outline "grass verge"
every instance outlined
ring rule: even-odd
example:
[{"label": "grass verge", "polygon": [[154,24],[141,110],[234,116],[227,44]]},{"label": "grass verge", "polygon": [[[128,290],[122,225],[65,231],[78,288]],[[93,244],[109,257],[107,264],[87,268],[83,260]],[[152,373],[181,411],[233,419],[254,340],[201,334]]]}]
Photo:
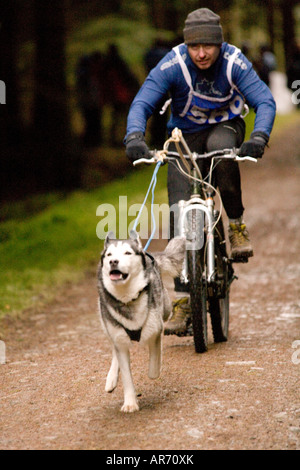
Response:
[{"label": "grass verge", "polygon": [[[77,191],[66,198],[62,198],[38,214],[21,220],[17,219],[7,221],[0,224],[0,317],[8,313],[12,314],[34,305],[42,304],[52,298],[58,286],[68,282],[77,282],[83,277],[85,270],[94,269],[104,242],[98,238],[96,234],[97,225],[102,218],[96,216],[97,207],[101,204],[107,203],[116,208],[116,227],[118,231],[119,217],[122,221],[123,214],[119,214],[119,196],[127,196],[127,204],[142,203],[152,176],[153,166],[140,170],[136,170],[123,178],[91,192]],[[166,186],[166,166],[160,170],[155,196],[157,200],[161,199]],[[128,221],[134,220],[134,214]]]}]

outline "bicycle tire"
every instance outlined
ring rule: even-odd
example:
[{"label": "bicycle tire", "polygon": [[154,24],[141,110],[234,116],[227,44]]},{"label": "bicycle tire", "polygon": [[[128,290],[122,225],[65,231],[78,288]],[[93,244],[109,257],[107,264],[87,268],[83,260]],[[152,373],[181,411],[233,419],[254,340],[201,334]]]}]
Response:
[{"label": "bicycle tire", "polygon": [[[193,332],[195,349],[196,353],[203,353],[207,351],[207,298],[205,281],[203,276],[204,268],[204,246],[200,249],[189,249],[187,252],[187,261],[190,297],[190,303],[192,319]],[[189,229],[192,234],[191,239],[195,234],[199,234],[202,229],[203,232],[203,224],[199,220],[199,211],[193,209],[190,213]],[[200,217],[205,217],[202,213]]]},{"label": "bicycle tire", "polygon": [[216,279],[217,287],[214,291],[213,295],[208,297],[208,307],[211,319],[211,323],[214,341],[216,343],[228,341],[229,327],[229,314],[230,306],[229,302],[230,290],[230,280],[232,268],[230,266],[228,262],[223,224],[222,219],[220,219],[215,230],[215,252],[216,274]]}]

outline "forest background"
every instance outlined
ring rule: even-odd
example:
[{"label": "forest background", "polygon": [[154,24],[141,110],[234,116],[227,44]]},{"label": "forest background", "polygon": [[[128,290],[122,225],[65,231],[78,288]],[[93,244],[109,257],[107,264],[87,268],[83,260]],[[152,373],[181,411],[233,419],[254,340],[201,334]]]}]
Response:
[{"label": "forest background", "polygon": [[[83,177],[88,158],[83,154],[78,138],[82,129],[82,124],[76,96],[76,66],[83,55],[96,51],[105,53],[111,44],[116,45],[121,56],[141,85],[146,73],[143,57],[157,38],[173,41],[180,37],[187,14],[194,9],[207,6],[221,15],[226,40],[240,47],[247,42],[251,49],[251,57],[257,55],[261,44],[268,44],[275,53],[280,69],[285,72],[292,60],[293,48],[299,38],[300,4],[299,0],[257,0],[250,2],[243,0],[187,0],[183,2],[178,0],[100,0],[54,0],[50,2],[38,0],[10,0],[1,4],[0,57],[0,78],[6,85],[6,104],[0,106],[1,159],[0,200],[20,199],[31,193],[58,190],[67,191],[88,183]],[[103,119],[109,121],[109,116]]]},{"label": "forest background", "polygon": [[[0,80],[5,86],[5,102],[0,104],[0,134],[1,148],[0,173],[0,315],[17,311],[44,300],[53,294],[55,287],[63,282],[77,280],[90,263],[92,270],[101,247],[96,236],[96,209],[99,204],[109,202],[117,207],[119,194],[128,194],[128,204],[142,201],[152,169],[139,170],[140,178],[127,161],[123,143],[128,107],[124,106],[115,123],[113,111],[109,103],[103,106],[103,140],[99,146],[86,147],[82,139],[84,121],[78,102],[76,70],[82,57],[96,53],[106,54],[112,44],[140,86],[146,75],[145,56],[157,39],[169,42],[180,41],[185,18],[189,12],[200,7],[209,7],[221,16],[225,39],[239,47],[249,46],[251,58],[258,56],[261,45],[268,44],[275,54],[279,71],[286,73],[293,60],[292,53],[300,37],[300,0],[212,0],[208,1],[196,0],[103,0],[99,1],[67,0],[11,0],[1,1],[0,56]],[[165,187],[165,169],[157,188],[157,202]],[[117,140],[112,143],[110,137],[112,124],[117,126]],[[287,125],[290,117],[278,118],[277,126]],[[253,114],[248,117],[250,131]],[[114,179],[114,185],[106,185]]]}]

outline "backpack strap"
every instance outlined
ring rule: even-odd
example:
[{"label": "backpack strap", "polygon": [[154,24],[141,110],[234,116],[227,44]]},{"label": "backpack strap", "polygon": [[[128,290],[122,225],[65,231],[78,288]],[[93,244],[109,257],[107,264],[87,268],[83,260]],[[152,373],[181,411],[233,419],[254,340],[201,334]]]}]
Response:
[{"label": "backpack strap", "polygon": [[195,91],[193,89],[191,76],[188,70],[188,68],[183,59],[179,49],[180,46],[177,46],[173,48],[173,49],[177,57],[181,68],[185,79],[191,91]]},{"label": "backpack strap", "polygon": [[241,50],[235,47],[235,51],[231,55],[228,60],[227,71],[227,77],[228,81],[230,84],[232,89],[236,89],[236,85],[233,83],[232,74],[233,66],[236,59]]}]

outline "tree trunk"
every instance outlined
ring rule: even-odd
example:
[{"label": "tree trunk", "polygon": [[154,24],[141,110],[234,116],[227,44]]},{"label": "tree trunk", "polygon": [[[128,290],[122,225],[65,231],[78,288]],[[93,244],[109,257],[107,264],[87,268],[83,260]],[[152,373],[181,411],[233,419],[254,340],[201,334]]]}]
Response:
[{"label": "tree trunk", "polygon": [[148,3],[150,3],[150,14],[153,25],[156,29],[163,29],[164,27],[164,6],[162,1],[160,0],[152,0]]},{"label": "tree trunk", "polygon": [[285,57],[286,69],[288,69],[293,59],[293,53],[295,49],[296,40],[295,37],[295,23],[294,12],[293,10],[296,3],[299,3],[294,0],[282,0],[280,6],[282,14],[282,24],[283,38],[283,42]]},{"label": "tree trunk", "polygon": [[272,50],[274,53],[275,45],[275,41],[274,22],[274,8],[275,10],[274,0],[267,0],[266,7],[267,25],[269,34],[271,51]]},{"label": "tree trunk", "polygon": [[0,80],[4,82],[6,94],[6,103],[0,105],[0,125],[1,147],[11,145],[20,141],[22,127],[19,100],[19,88],[17,66],[17,58],[19,42],[19,38],[18,34],[20,17],[19,13],[21,8],[19,0],[11,0],[8,2],[1,2],[0,49],[1,47],[0,62]]},{"label": "tree trunk", "polygon": [[22,17],[20,0],[11,0],[8,2],[1,2],[0,14],[1,16],[0,23],[0,76],[2,91],[2,100],[0,106],[0,137],[1,147],[0,170],[0,201],[13,197],[20,178],[22,179],[24,175],[23,170],[23,159],[19,149],[22,145],[24,128],[23,130],[20,108],[20,97],[17,65],[18,59],[19,34]]},{"label": "tree trunk", "polygon": [[65,36],[66,32],[66,0],[53,0],[41,3],[40,0],[34,0],[36,45],[35,82],[34,114],[33,125],[33,137],[35,144],[35,159],[33,163],[36,179],[44,190],[60,188],[68,188],[78,185],[78,161],[75,153],[70,125],[70,114],[68,102],[68,92],[66,80]]}]

